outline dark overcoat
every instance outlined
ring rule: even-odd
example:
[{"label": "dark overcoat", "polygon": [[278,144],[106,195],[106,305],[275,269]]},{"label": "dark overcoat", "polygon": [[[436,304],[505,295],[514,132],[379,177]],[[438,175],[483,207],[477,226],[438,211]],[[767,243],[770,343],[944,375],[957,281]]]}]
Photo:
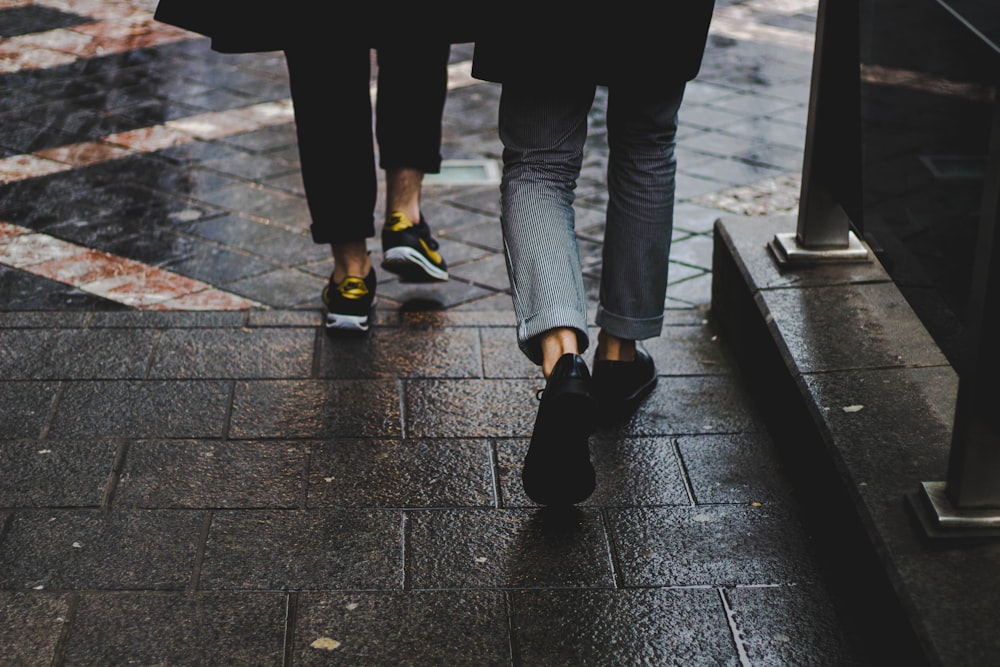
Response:
[{"label": "dark overcoat", "polygon": [[575,80],[602,85],[656,86],[657,80],[675,82],[692,80],[700,70],[715,0],[669,0],[657,4],[657,12],[650,11],[650,5],[619,0],[594,6],[595,11],[580,16],[582,5],[575,6],[559,21],[544,21],[540,16],[522,15],[491,24],[476,37],[472,74],[478,79],[502,83],[516,81],[546,85],[562,80]]},{"label": "dark overcoat", "polygon": [[241,53],[279,50],[309,44],[332,47],[340,43],[365,44],[373,48],[388,41],[443,40],[451,43],[470,42],[474,40],[474,25],[467,5],[449,2],[438,2],[406,8],[374,2],[358,3],[352,7],[349,15],[339,6],[335,7],[320,0],[160,0],[153,15],[156,20],[210,37],[213,50],[227,53]]}]

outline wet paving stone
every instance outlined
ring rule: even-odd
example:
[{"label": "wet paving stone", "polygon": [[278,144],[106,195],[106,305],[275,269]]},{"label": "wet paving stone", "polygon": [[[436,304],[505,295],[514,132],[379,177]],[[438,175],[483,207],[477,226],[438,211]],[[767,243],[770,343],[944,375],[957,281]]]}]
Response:
[{"label": "wet paving stone", "polygon": [[241,178],[253,180],[262,180],[277,176],[299,172],[299,165],[271,157],[258,155],[244,156],[240,159],[225,159],[213,160],[202,162],[205,168],[210,169]]},{"label": "wet paving stone", "polygon": [[319,329],[323,322],[324,316],[318,308],[314,310],[251,310],[246,313],[248,324],[252,326],[269,327],[294,326],[310,326]]},{"label": "wet paving stone", "polygon": [[609,436],[647,436],[669,434],[695,434],[699,433],[765,431],[765,426],[746,392],[734,384],[733,380],[718,376],[673,376],[659,378],[657,385],[636,413],[621,423],[600,426],[597,432]]},{"label": "wet paving stone", "polygon": [[448,252],[449,248],[443,248],[442,251],[452,262],[450,270],[451,275],[460,278],[465,281],[499,292],[508,292],[509,284],[506,263],[502,256],[488,255],[478,258],[473,258],[469,261],[461,264],[457,264],[457,258],[453,259],[454,253]]},{"label": "wet paving stone", "polygon": [[189,237],[170,230],[157,229],[149,230],[145,233],[112,240],[102,245],[101,249],[111,254],[132,259],[154,266],[182,261],[191,257],[198,247],[198,242]]},{"label": "wet paving stone", "polygon": [[224,215],[198,222],[192,225],[189,231],[204,238],[247,250],[258,250],[270,240],[276,238],[279,233],[279,229],[271,225],[235,215]]},{"label": "wet paving stone", "polygon": [[155,332],[146,330],[108,329],[100,331],[81,329],[20,329],[16,330],[4,330],[0,340],[0,376],[9,379],[41,380],[46,379],[96,379],[127,378],[140,379],[144,377],[156,340]]},{"label": "wet paving stone", "polygon": [[724,182],[731,186],[740,186],[751,185],[768,178],[782,177],[788,170],[754,161],[750,162],[740,159],[734,159],[725,161],[714,161],[701,165],[696,165],[689,168],[690,173],[696,175]]},{"label": "wet paving stone", "polygon": [[73,143],[74,139],[73,134],[62,132],[56,128],[48,128],[39,126],[24,120],[12,119],[10,128],[4,132],[3,144],[5,148],[4,152],[8,155],[17,155]]},{"label": "wet paving stone", "polygon": [[260,275],[276,269],[277,265],[242,251],[235,251],[224,248],[201,245],[195,245],[187,256],[181,259],[168,261],[161,266],[166,270],[204,282],[217,284],[223,286],[254,276]]},{"label": "wet paving stone", "polygon": [[325,280],[296,269],[278,268],[272,271],[256,274],[227,283],[224,286],[227,291],[243,296],[266,306],[283,308],[306,307],[318,308],[322,306],[321,297],[322,288],[327,284]]},{"label": "wet paving stone", "polygon": [[12,37],[61,28],[67,28],[85,23],[91,20],[86,17],[52,8],[38,5],[14,6],[0,10],[0,37]]},{"label": "wet paving stone", "polygon": [[232,381],[98,381],[71,382],[66,384],[60,396],[59,405],[52,421],[50,436],[55,438],[110,436],[143,438],[166,437],[184,438],[201,437],[221,437],[225,428],[224,417],[228,408],[232,391]]},{"label": "wet paving stone", "polygon": [[565,511],[535,511],[513,510],[493,511],[415,510],[407,512],[408,527],[407,579],[414,588],[450,589],[503,588],[581,588],[612,587],[614,583],[609,554],[604,547],[607,539],[601,515],[591,510],[570,508]]},{"label": "wet paving stone", "polygon": [[539,590],[519,591],[514,594],[514,632],[522,664],[589,664],[595,656],[600,656],[600,664],[617,665],[673,665],[677,666],[739,664],[739,654],[729,631],[726,611],[718,591],[711,588],[693,589],[649,589],[562,591]]},{"label": "wet paving stone", "polygon": [[295,442],[148,441],[142,440],[129,443],[112,501],[114,507],[133,508],[295,508],[301,506],[305,493],[305,481],[309,451],[308,444]]},{"label": "wet paving stone", "polygon": [[496,494],[493,481],[493,466],[488,442],[481,440],[390,440],[348,439],[338,438],[328,443],[316,444],[310,458],[308,507],[471,507],[494,506]]},{"label": "wet paving stone", "polygon": [[311,376],[313,352],[316,333],[314,329],[287,329],[275,330],[259,329],[167,329],[160,334],[148,370],[150,378],[298,378]]},{"label": "wet paving stone", "polygon": [[337,510],[282,511],[216,511],[209,531],[199,585],[202,590],[270,590],[399,589],[402,584],[402,519],[399,511],[389,510]]},{"label": "wet paving stone", "polygon": [[732,609],[733,622],[739,630],[748,658],[754,664],[801,664],[822,656],[831,664],[859,667],[865,663],[846,637],[832,600],[822,585],[801,584],[792,586],[742,587],[727,590],[725,594]]},{"label": "wet paving stone", "polygon": [[399,309],[405,312],[441,310],[487,297],[497,293],[493,290],[465,282],[456,277],[440,283],[412,283],[395,280],[387,280],[378,286],[378,296],[383,302],[390,300]]},{"label": "wet paving stone", "polygon": [[235,182],[233,184],[213,191],[201,193],[198,198],[205,203],[224,210],[257,216],[261,218],[281,220],[284,226],[304,231],[308,229],[309,217],[304,198],[274,190],[265,190],[251,183]]},{"label": "wet paving stone", "polygon": [[681,280],[669,286],[665,303],[666,307],[691,307],[696,305],[705,291],[711,289],[711,275],[710,271],[703,271],[686,280]]},{"label": "wet paving stone", "polygon": [[[266,242],[267,251],[262,251],[259,243],[256,249],[258,253],[265,252],[268,260],[276,264],[299,267],[311,262],[324,262],[328,265],[324,277],[328,276],[333,267],[331,252],[328,246],[314,243],[305,231],[298,229],[289,229],[275,225],[271,225],[274,229],[274,236],[269,238]],[[317,302],[320,295],[316,294]]]},{"label": "wet paving stone", "polygon": [[[483,352],[483,360],[484,378],[509,379],[521,378],[539,381],[542,376],[541,369],[527,358],[517,346],[516,337],[516,330],[512,328],[485,328],[480,330],[480,335]],[[503,295],[507,300],[509,305],[510,295]]]},{"label": "wet paving stone", "polygon": [[98,311],[89,313],[88,325],[92,328],[150,328],[154,329],[167,328],[205,328],[214,327],[227,329],[242,326],[249,314],[241,311],[139,311],[130,309],[117,311]]},{"label": "wet paving stone", "polygon": [[[465,224],[456,230],[447,232],[444,236],[451,240],[458,241],[495,252],[502,252],[503,247],[502,234],[499,224],[494,220],[484,220],[478,224]],[[437,229],[436,225],[431,229]]]},{"label": "wet paving stone", "polygon": [[445,330],[414,326],[397,327],[374,327],[364,337],[346,337],[320,336],[317,374],[323,378],[383,378],[388,377],[411,378],[478,378],[482,376],[482,365],[478,331],[473,328]]},{"label": "wet paving stone", "polygon": [[138,511],[121,512],[24,510],[16,512],[9,518],[7,531],[0,545],[0,588],[20,590],[50,590],[73,589],[104,590],[184,590],[190,585],[198,543],[205,517],[202,512]]},{"label": "wet paving stone", "polygon": [[786,508],[742,505],[703,505],[695,507],[675,507],[608,510],[608,522],[614,548],[622,564],[622,578],[626,586],[732,586],[819,581],[820,575],[812,561],[802,528]]},{"label": "wet paving stone", "polygon": [[73,439],[69,440],[0,440],[0,479],[4,480],[0,488],[0,507],[98,507],[102,505],[114,467],[119,445],[116,441],[105,439],[91,440]]},{"label": "wet paving stone", "polygon": [[47,329],[62,324],[69,328],[81,327],[86,325],[92,314],[84,311],[65,312],[57,311],[27,311],[13,310],[11,311],[0,311],[0,323],[5,331],[9,329],[30,328],[38,328]]},{"label": "wet paving stone", "polygon": [[408,434],[413,437],[460,437],[464,434],[476,433],[484,437],[521,437],[530,436],[537,408],[536,390],[544,387],[544,381],[498,380],[473,380],[445,381],[429,379],[407,380],[404,389],[405,410],[404,417]]},{"label": "wet paving stone", "polygon": [[399,382],[395,380],[281,380],[267,381],[237,381],[229,429],[229,437],[241,439],[276,438],[397,437],[402,435]]},{"label": "wet paving stone", "polygon": [[62,594],[43,594],[0,591],[0,616],[5,620],[0,626],[0,646],[4,646],[4,660],[11,664],[22,665],[51,664],[55,659],[60,639],[70,613],[70,596]]},{"label": "wet paving stone", "polygon": [[[439,235],[435,229],[436,237],[440,244],[440,252],[447,260],[449,267],[449,275],[460,278],[465,282],[472,282],[475,275],[469,271],[469,266],[479,260],[487,260],[495,255],[489,250],[467,243],[454,240],[447,236],[447,232]],[[488,268],[493,271],[492,265]]]},{"label": "wet paving stone", "polygon": [[4,406],[0,413],[0,431],[4,438],[39,438],[49,423],[52,408],[61,384],[57,381],[46,382],[28,381],[12,382],[0,382],[0,405]]},{"label": "wet paving stone", "polygon": [[236,135],[225,140],[226,145],[235,146],[252,152],[272,154],[276,151],[293,150],[296,160],[298,156],[297,137],[294,125],[274,126]]},{"label": "wet paving stone", "polygon": [[81,595],[66,641],[64,661],[68,664],[146,664],[225,664],[281,666],[282,662],[287,604],[286,596],[280,593],[258,593],[237,595],[226,593],[195,593],[141,594],[90,593]]},{"label": "wet paving stone", "polygon": [[[510,634],[506,598],[500,591],[429,591],[421,590],[394,593],[361,591],[346,593],[302,593],[298,597],[296,630],[292,646],[296,664],[317,665],[397,664],[502,666],[511,664]],[[322,642],[325,638],[338,642],[335,649],[324,650]]]},{"label": "wet paving stone", "polygon": [[668,319],[660,336],[643,341],[643,345],[655,361],[658,374],[662,376],[687,375],[722,375],[734,372],[734,367],[723,344],[719,339],[715,328],[706,324],[691,325],[684,323],[673,324]]},{"label": "wet paving stone", "polygon": [[[837,285],[812,287],[791,298],[778,289],[766,297],[768,310],[779,325],[788,350],[806,372],[857,368],[888,367],[900,362],[916,367],[947,365],[946,358],[927,333],[894,284],[885,282],[877,285]],[[833,344],[845,327],[867,331],[864,340],[847,351]],[[806,326],[803,318],[791,317],[792,310],[800,308],[803,301],[810,303],[808,320],[814,326]],[[886,311],[897,311],[896,315],[887,322],[883,316]]]},{"label": "wet paving stone", "polygon": [[773,442],[767,433],[740,433],[718,435],[683,436],[676,439],[676,445],[681,455],[695,503],[702,504],[731,503],[736,504],[761,503],[765,505],[791,503],[790,494],[794,493],[790,478],[785,475],[783,464],[778,456]]}]

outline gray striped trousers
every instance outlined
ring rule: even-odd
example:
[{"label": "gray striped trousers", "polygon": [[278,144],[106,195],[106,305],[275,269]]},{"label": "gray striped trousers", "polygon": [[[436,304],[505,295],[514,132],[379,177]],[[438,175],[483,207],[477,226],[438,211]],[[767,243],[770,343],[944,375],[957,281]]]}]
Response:
[{"label": "gray striped trousers", "polygon": [[[501,219],[505,255],[517,322],[517,338],[520,349],[536,364],[542,364],[538,335],[555,327],[570,327],[577,331],[581,353],[589,347],[586,291],[575,230],[574,195],[582,167],[590,113],[595,101],[596,86],[559,84],[544,88],[504,83],[499,108],[499,133],[504,148],[501,190]],[[599,297],[595,324],[616,337],[638,341],[660,335],[662,329],[673,218],[676,165],[675,150],[677,118],[685,86],[683,82],[651,90],[636,91],[608,90],[606,115],[608,159],[607,174],[607,199]]]}]

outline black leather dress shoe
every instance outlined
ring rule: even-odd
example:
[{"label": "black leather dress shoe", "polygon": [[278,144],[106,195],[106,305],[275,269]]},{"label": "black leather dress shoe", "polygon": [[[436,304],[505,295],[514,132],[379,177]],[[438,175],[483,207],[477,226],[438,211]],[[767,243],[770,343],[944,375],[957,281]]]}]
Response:
[{"label": "black leather dress shoe", "polygon": [[634,411],[653,389],[657,382],[657,371],[653,359],[641,345],[637,344],[633,361],[598,360],[595,355],[593,379],[593,392],[599,403],[602,413],[611,417],[620,417]]},{"label": "black leather dress shoe", "polygon": [[589,498],[596,485],[595,472],[590,460],[588,439],[596,428],[596,403],[591,393],[591,377],[585,361],[580,355],[565,354],[557,361],[542,393],[529,447],[522,469],[522,482],[526,493],[534,502],[546,505],[571,505]]}]

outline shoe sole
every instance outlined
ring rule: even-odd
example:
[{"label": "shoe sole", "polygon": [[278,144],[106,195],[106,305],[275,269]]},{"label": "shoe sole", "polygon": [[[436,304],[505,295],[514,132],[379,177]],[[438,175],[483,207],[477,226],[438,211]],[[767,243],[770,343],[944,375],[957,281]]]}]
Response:
[{"label": "shoe sole", "polygon": [[[327,307],[324,324],[328,333],[334,333],[339,332],[348,333],[352,332],[356,333],[360,333],[368,331],[370,327],[371,310],[368,314],[360,315],[351,315],[332,312]],[[378,299],[373,299],[372,308],[376,305]]]},{"label": "shoe sole", "polygon": [[439,281],[446,281],[450,278],[447,272],[434,264],[418,251],[407,246],[397,246],[386,251],[381,265],[383,269],[398,275],[403,279],[412,282]]},{"label": "shoe sole", "polygon": [[356,332],[366,332],[370,327],[370,320],[369,316],[356,316],[332,313],[328,312],[325,319],[325,326],[327,331]]},{"label": "shoe sole", "polygon": [[589,456],[589,437],[596,431],[595,400],[586,393],[586,385],[581,382],[568,382],[562,394],[543,398],[545,405],[540,405],[534,429],[522,470],[522,484],[530,499],[542,505],[572,505],[587,499],[596,487],[596,476]]}]

